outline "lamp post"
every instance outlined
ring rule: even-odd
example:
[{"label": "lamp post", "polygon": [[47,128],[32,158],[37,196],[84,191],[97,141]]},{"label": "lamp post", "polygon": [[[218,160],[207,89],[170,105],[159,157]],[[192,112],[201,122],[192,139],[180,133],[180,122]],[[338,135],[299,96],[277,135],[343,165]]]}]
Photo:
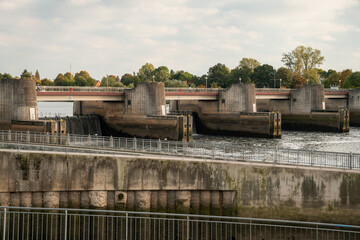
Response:
[{"label": "lamp post", "polygon": [[274,70],[274,89],[275,87],[275,80],[276,70]]},{"label": "lamp post", "polygon": [[108,86],[108,73],[107,75],[107,88]]},{"label": "lamp post", "polygon": [[341,80],[339,80],[339,88],[341,88]]},{"label": "lamp post", "polygon": [[206,93],[207,91],[207,76],[205,76],[206,84]]},{"label": "lamp post", "polygon": [[280,77],[279,81],[280,79],[280,84],[279,88],[281,88],[281,83],[282,79]]},{"label": "lamp post", "polygon": [[241,85],[241,79],[243,78],[239,77],[239,82]]}]

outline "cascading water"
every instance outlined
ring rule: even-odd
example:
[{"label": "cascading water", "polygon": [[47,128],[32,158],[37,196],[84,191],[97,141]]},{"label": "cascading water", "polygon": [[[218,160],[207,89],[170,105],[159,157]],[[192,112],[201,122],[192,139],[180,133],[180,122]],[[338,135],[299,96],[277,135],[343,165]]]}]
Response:
[{"label": "cascading water", "polygon": [[66,120],[67,132],[70,134],[89,135],[94,135],[96,134],[100,136],[102,133],[100,121],[100,118],[96,115],[81,115],[83,116],[78,116],[66,117],[65,122]]}]

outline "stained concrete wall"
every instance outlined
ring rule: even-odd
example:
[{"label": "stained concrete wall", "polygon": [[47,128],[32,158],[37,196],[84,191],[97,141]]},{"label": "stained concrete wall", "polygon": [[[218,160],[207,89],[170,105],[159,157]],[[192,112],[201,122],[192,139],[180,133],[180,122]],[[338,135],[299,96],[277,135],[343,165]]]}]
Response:
[{"label": "stained concrete wall", "polygon": [[218,111],[222,113],[224,112],[228,113],[239,112],[256,112],[256,105],[255,84],[233,84],[227,89],[223,91],[219,91],[219,96]]},{"label": "stained concrete wall", "polygon": [[38,120],[37,99],[35,82],[30,79],[6,79],[0,81],[0,129],[10,129],[11,125],[11,120],[29,121],[30,120]]},{"label": "stained concrete wall", "polygon": [[124,114],[149,115],[166,115],[165,86],[163,82],[152,82],[150,83],[141,83],[133,89],[125,89]]},{"label": "stained concrete wall", "polygon": [[164,211],[176,211],[208,213],[214,213],[226,204],[230,209],[237,208],[229,212],[241,216],[344,223],[360,225],[360,173],[356,171],[311,168],[234,162],[230,163],[221,161],[181,159],[169,157],[121,156],[116,157],[87,155],[28,153],[19,153],[3,150],[0,154],[0,205],[25,206],[38,206],[55,207],[59,206],[88,207]]}]

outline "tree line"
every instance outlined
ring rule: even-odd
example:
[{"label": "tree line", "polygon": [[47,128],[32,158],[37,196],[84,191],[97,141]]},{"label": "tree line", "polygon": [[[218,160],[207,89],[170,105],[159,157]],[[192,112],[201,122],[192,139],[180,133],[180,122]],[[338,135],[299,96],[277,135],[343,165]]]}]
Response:
[{"label": "tree line", "polygon": [[[142,82],[164,82],[166,87],[196,87],[203,88],[207,87],[218,88],[226,88],[235,83],[255,83],[256,88],[299,88],[306,84],[323,84],[327,88],[333,87],[346,88],[356,88],[360,87],[360,72],[353,72],[349,68],[340,72],[330,69],[326,71],[320,68],[325,59],[321,54],[321,51],[310,47],[299,46],[293,50],[282,55],[282,61],[285,65],[277,69],[268,64],[262,64],[254,58],[242,58],[234,69],[229,69],[225,64],[219,63],[209,68],[208,72],[200,76],[195,75],[183,70],[176,71],[172,70],[165,66],[160,66],[156,68],[151,63],[147,63],[140,67],[138,72],[126,73],[120,77],[115,75],[106,75],[100,80],[96,80],[86,71],[80,71],[74,75],[69,72],[64,73],[59,73],[56,78],[52,80],[45,78],[41,79],[38,69],[34,74],[25,70],[21,73],[20,78],[30,78],[36,81],[36,85],[51,86],[90,86],[113,87],[125,87],[132,88]],[[0,79],[7,79],[16,78],[7,73],[0,74]]]}]

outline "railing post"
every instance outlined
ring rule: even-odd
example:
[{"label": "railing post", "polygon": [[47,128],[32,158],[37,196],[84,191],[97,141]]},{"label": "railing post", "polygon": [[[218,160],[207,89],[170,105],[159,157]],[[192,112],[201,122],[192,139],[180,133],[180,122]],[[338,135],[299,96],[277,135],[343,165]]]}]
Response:
[{"label": "railing post", "polygon": [[126,235],[125,237],[127,237],[124,239],[128,240],[128,224],[129,226],[128,221],[128,213],[126,213],[126,233],[125,231]]},{"label": "railing post", "polygon": [[114,147],[114,143],[113,138],[114,137],[110,136],[110,140],[109,147],[112,148]]},{"label": "railing post", "polygon": [[65,210],[65,219],[64,234],[64,240],[67,240],[67,231],[68,225],[67,227],[68,223],[68,210]]},{"label": "railing post", "polygon": [[70,139],[70,134],[68,133],[66,137],[66,145],[70,145],[71,140]]},{"label": "railing post", "polygon": [[161,144],[161,140],[159,138],[158,143],[158,150],[160,153],[162,148]]},{"label": "railing post", "polygon": [[49,132],[46,132],[45,142],[44,145],[45,143],[48,144],[50,143],[50,137]]},{"label": "railing post", "polygon": [[189,216],[187,216],[187,236],[186,234],[187,237],[186,238],[187,240],[190,239],[190,227]]},{"label": "railing post", "polygon": [[26,143],[30,143],[30,133],[28,129],[26,137]]},{"label": "railing post", "polygon": [[137,140],[135,136],[134,139],[134,150],[137,150]]},{"label": "railing post", "polygon": [[319,239],[318,232],[318,225],[316,225],[316,239],[318,240]]},{"label": "railing post", "polygon": [[349,154],[349,169],[352,169],[352,159],[353,159],[352,155],[353,155],[351,151]]},{"label": "railing post", "polygon": [[3,227],[3,240],[7,239],[6,238],[6,224],[7,210],[8,209],[4,208],[4,217],[3,221],[4,219],[3,224],[4,224]]},{"label": "railing post", "polygon": [[215,155],[215,146],[213,144],[212,149],[212,156],[214,159]]},{"label": "railing post", "polygon": [[91,145],[91,135],[89,134],[87,138],[87,143],[90,148]]},{"label": "railing post", "polygon": [[248,239],[252,239],[252,223],[250,219],[250,233],[249,234],[250,238]]},{"label": "railing post", "polygon": [[8,141],[11,141],[11,130],[9,128],[8,133]]}]

